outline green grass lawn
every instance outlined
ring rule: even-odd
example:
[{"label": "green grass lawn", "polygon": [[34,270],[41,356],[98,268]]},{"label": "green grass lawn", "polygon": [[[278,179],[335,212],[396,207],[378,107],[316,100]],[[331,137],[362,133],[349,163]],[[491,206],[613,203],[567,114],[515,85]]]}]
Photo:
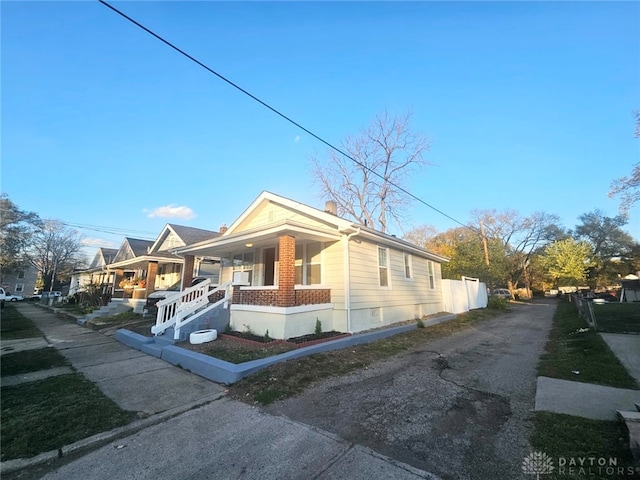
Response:
[{"label": "green grass lawn", "polygon": [[[551,475],[544,475],[544,479],[599,480],[627,479],[640,477],[640,469],[634,471],[633,460],[628,443],[628,434],[622,422],[594,420],[568,415],[545,412],[536,412],[534,421],[535,430],[530,442],[535,451],[543,452],[553,459],[555,468]],[[591,458],[604,459],[608,462],[612,459],[618,465],[613,475],[606,471],[595,468],[587,469],[581,472],[576,468],[571,472],[567,466],[561,471],[558,458],[569,459]],[[621,467],[622,475],[618,474]]]},{"label": "green grass lawn", "polygon": [[[126,424],[135,418],[135,413],[122,410],[111,400],[102,394],[98,388],[80,374],[67,374],[13,386],[7,386],[0,389],[1,404],[0,422],[1,461],[30,457],[47,451],[54,450],[92,435]],[[69,365],[66,360],[54,347],[49,347],[5,354],[0,358],[1,376],[16,375]],[[2,340],[38,337],[43,336],[33,323],[12,306],[7,306],[3,309],[1,322]]]},{"label": "green grass lawn", "polygon": [[554,318],[554,324],[546,348],[546,352],[542,355],[538,368],[538,375],[555,378],[631,389],[639,388],[635,380],[629,374],[598,333],[592,330],[588,330],[586,322],[580,318],[573,304],[564,301],[559,303]]},{"label": "green grass lawn", "polygon": [[611,333],[633,333],[640,334],[640,303],[637,302],[633,303],[607,303],[603,305],[593,304],[597,325],[599,331]]},{"label": "green grass lawn", "polygon": [[0,363],[0,368],[1,376],[17,375],[42,370],[50,369],[56,367],[68,366],[69,364],[65,357],[52,347],[45,347],[45,348],[23,351],[2,355]]},{"label": "green grass lawn", "polygon": [[16,307],[6,303],[5,309],[2,309],[0,316],[0,339],[4,340],[39,337],[43,336],[42,332],[27,318],[19,312]]},{"label": "green grass lawn", "polygon": [[[543,452],[554,459],[556,469],[549,475],[543,476],[549,479],[593,480],[639,478],[640,471],[633,471],[633,458],[630,452],[626,427],[619,421],[603,421],[547,412],[536,412],[534,419],[534,433],[531,439],[531,445],[535,451]],[[597,332],[586,329],[586,322],[580,318],[574,305],[566,301],[558,303],[551,333],[544,353],[539,363],[538,374],[542,376],[633,389],[639,387]],[[614,459],[623,470],[623,475],[595,469],[571,470],[566,466],[561,472],[558,458],[591,458]],[[571,373],[578,370],[579,374]]]},{"label": "green grass lawn", "polygon": [[1,392],[2,399],[1,410],[2,425],[1,434],[2,451],[1,456],[2,460],[30,457],[46,451],[54,450],[92,435],[124,425],[134,419],[134,413],[121,410],[115,403],[103,395],[95,385],[87,380],[79,373],[59,376],[15,386],[2,387]]}]

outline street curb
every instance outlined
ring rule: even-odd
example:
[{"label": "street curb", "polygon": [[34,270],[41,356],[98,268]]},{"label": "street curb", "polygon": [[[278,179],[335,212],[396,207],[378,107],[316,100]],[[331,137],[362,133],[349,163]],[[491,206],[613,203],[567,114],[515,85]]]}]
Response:
[{"label": "street curb", "polygon": [[225,393],[208,396],[198,400],[179,406],[140,420],[135,421],[127,425],[105,432],[100,433],[54,450],[42,453],[30,458],[24,458],[9,460],[0,463],[0,476],[35,466],[76,453],[88,452],[99,448],[117,439],[127,437],[151,426],[158,424],[194,409],[216,401],[225,396]]}]

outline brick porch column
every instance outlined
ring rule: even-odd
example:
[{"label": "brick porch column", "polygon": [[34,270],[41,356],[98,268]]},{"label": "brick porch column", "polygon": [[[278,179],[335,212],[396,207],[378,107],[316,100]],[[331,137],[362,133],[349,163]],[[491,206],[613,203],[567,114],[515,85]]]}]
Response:
[{"label": "brick porch column", "polygon": [[277,306],[284,307],[294,306],[295,302],[295,293],[294,289],[295,281],[295,237],[286,235],[279,237],[278,287]]},{"label": "brick porch column", "polygon": [[193,255],[184,255],[184,261],[182,277],[182,291],[192,286],[195,258]]},{"label": "brick porch column", "polygon": [[158,271],[158,262],[154,261],[152,262],[148,262],[146,282],[146,287],[145,298],[148,298],[150,294],[154,292],[157,273]]}]

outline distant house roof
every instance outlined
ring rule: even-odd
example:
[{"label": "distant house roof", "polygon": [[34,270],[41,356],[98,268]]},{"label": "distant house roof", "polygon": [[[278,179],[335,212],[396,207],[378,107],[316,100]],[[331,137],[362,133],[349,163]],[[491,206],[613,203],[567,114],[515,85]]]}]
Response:
[{"label": "distant house roof", "polygon": [[175,248],[181,247],[199,242],[213,239],[220,235],[218,232],[192,227],[171,224],[167,224],[149,249],[150,254],[165,251],[169,251]]},{"label": "distant house roof", "polygon": [[88,268],[89,269],[97,269],[109,264],[113,262],[116,256],[118,249],[99,247],[93,259]]}]

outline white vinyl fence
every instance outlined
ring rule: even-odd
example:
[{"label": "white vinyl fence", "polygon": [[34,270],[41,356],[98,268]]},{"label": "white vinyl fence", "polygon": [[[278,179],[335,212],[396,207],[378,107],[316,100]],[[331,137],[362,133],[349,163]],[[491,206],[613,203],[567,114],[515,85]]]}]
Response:
[{"label": "white vinyl fence", "polygon": [[463,313],[475,309],[487,307],[488,297],[486,285],[475,278],[462,277],[462,280],[454,280],[442,279],[442,287],[444,310],[451,313]]}]

